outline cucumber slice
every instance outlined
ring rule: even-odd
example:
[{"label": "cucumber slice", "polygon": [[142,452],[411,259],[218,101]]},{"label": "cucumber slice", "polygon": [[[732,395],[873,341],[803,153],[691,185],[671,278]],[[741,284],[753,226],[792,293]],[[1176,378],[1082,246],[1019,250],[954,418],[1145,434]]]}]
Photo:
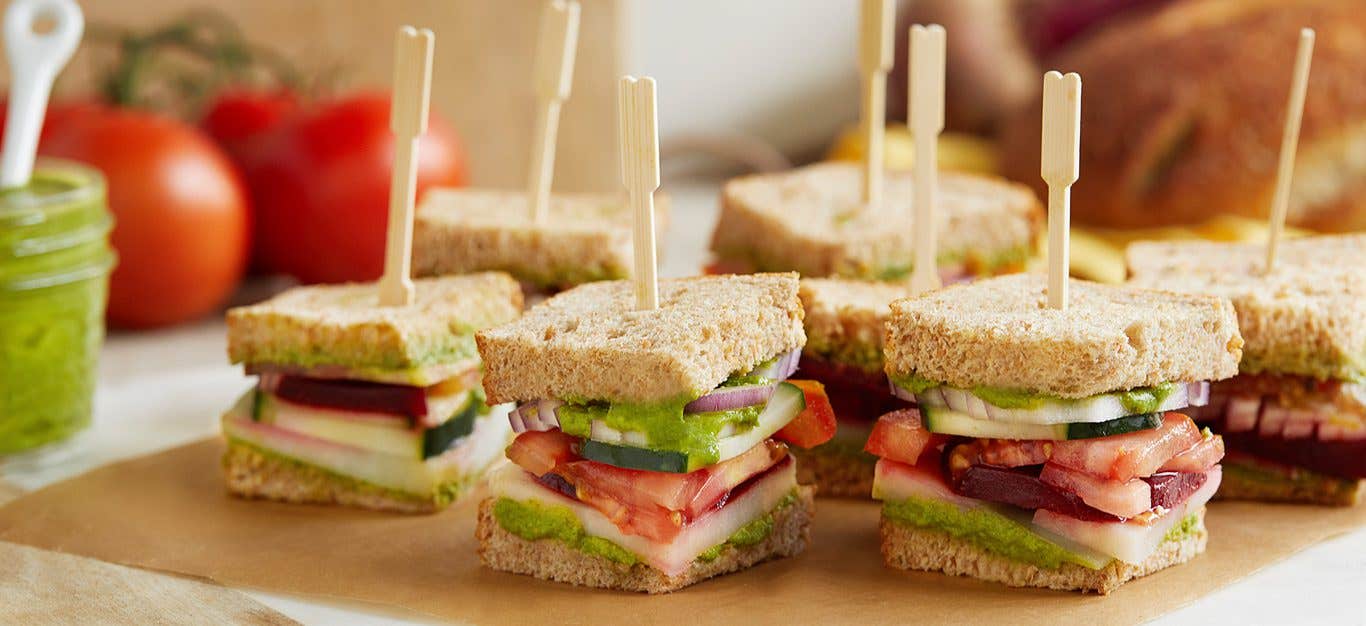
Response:
[{"label": "cucumber slice", "polygon": [[923,423],[930,432],[977,438],[1011,439],[1018,440],[1060,440],[1097,438],[1156,428],[1161,425],[1161,413],[1128,416],[1099,423],[1041,424],[1024,424],[978,419],[966,414],[940,407],[922,406],[920,410]]},{"label": "cucumber slice", "polygon": [[266,394],[257,389],[253,388],[247,392],[252,396],[251,404],[252,408],[251,413],[251,419],[258,422],[262,421],[265,410]]},{"label": "cucumber slice", "polygon": [[679,452],[604,443],[586,439],[579,450],[580,455],[587,459],[623,468],[662,472],[685,473],[689,471],[689,456]]},{"label": "cucumber slice", "polygon": [[479,402],[469,401],[452,417],[438,426],[428,428],[422,431],[422,458],[424,459],[443,454],[455,440],[465,437],[473,431],[475,421],[484,405]]},{"label": "cucumber slice", "polygon": [[482,406],[479,402],[469,401],[457,408],[454,416],[438,425],[430,428],[413,428],[408,417],[342,411],[292,403],[263,392],[255,391],[253,420],[335,443],[354,446],[374,451],[420,460],[440,455],[447,450],[454,441],[471,433]]}]

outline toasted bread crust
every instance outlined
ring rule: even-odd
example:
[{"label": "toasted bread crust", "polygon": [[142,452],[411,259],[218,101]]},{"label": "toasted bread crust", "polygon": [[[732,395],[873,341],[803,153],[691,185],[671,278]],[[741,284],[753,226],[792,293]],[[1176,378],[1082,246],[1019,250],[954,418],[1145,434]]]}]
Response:
[{"label": "toasted bread crust", "polygon": [[712,562],[694,562],[689,570],[677,576],[669,576],[643,563],[627,565],[578,551],[554,539],[526,540],[503,529],[494,516],[494,498],[485,499],[480,505],[476,534],[479,543],[478,553],[483,564],[492,569],[582,586],[657,594],[675,591],[709,578],[741,570],[771,559],[795,556],[805,549],[809,541],[809,529],[814,506],[811,488],[798,488],[798,501],[774,514],[774,528],[766,539],[755,545],[728,549]]},{"label": "toasted bread crust", "polygon": [[[888,172],[884,211],[860,210],[857,184],[861,175],[855,163],[821,163],[785,172],[748,176],[729,181],[722,191],[721,212],[711,243],[712,251],[722,260],[747,262],[762,271],[795,271],[813,277],[837,276],[860,279],[894,279],[887,273],[894,268],[898,278],[908,277],[914,253],[910,212],[899,209],[909,205],[912,195],[912,175],[908,172]],[[938,226],[940,260],[965,261],[971,271],[990,262],[994,257],[1022,250],[1032,250],[1043,212],[1037,198],[1025,187],[999,179],[968,174],[945,172],[940,174]]]},{"label": "toasted bread crust", "polygon": [[1275,272],[1265,274],[1265,245],[1206,242],[1140,242],[1130,245],[1126,253],[1131,284],[1191,293],[1206,293],[1230,298],[1237,312],[1239,327],[1245,341],[1244,356],[1239,368],[1245,373],[1267,372],[1366,382],[1366,234],[1308,237],[1281,242]]},{"label": "toasted bread crust", "polygon": [[978,281],[893,302],[886,343],[886,373],[895,376],[915,375],[961,388],[983,386],[1040,392],[1066,398],[1078,398],[1164,383],[1223,379],[1235,376],[1243,348],[1232,305],[1224,298],[1110,286],[1071,280],[1069,309],[1048,309],[1044,276],[1021,274]]},{"label": "toasted bread crust", "polygon": [[872,491],[872,486],[875,473],[875,463],[846,453],[834,452],[818,446],[812,449],[791,448],[791,451],[797,462],[797,479],[800,484],[813,486],[818,497],[832,497],[870,499]]},{"label": "toasted bread crust", "polygon": [[506,274],[493,272],[414,281],[414,304],[404,307],[377,307],[378,293],[375,284],[318,285],[294,288],[256,305],[233,308],[227,314],[229,358],[234,363],[266,363],[297,366],[338,365],[357,369],[406,370],[473,358],[469,335],[477,330],[516,319],[524,301],[518,283]]},{"label": "toasted bread crust", "polygon": [[431,513],[442,509],[465,490],[465,485],[452,484],[450,493],[444,498],[433,495],[409,494],[341,478],[324,470],[262,454],[250,445],[229,441],[222,461],[227,489],[231,494],[248,499],[261,499],[293,503],[341,505],[374,510],[407,513]]},{"label": "toasted bread crust", "polygon": [[[1294,55],[1289,53],[1302,26],[1316,29],[1317,35],[1290,200],[1290,223],[1316,229],[1347,231],[1366,228],[1366,164],[1352,148],[1366,142],[1366,90],[1358,89],[1366,64],[1361,51],[1361,33],[1366,30],[1366,14],[1357,2],[1342,0],[1206,0],[1169,3],[1151,16],[1104,27],[1050,63],[1079,72],[1087,81],[1082,127],[1081,177],[1072,189],[1074,219],[1081,223],[1120,229],[1198,223],[1225,212],[1263,219],[1272,195]],[[1002,163],[1007,176],[1044,190],[1039,174],[1040,99],[1035,98],[1003,122]]]},{"label": "toasted bread crust", "polygon": [[[480,189],[437,189],[426,194],[414,217],[413,250],[413,273],[421,277],[492,270],[506,271],[519,280],[539,288],[563,288],[590,281],[628,278],[633,271],[630,210],[622,193],[556,193],[551,196],[546,221],[537,224],[531,217],[526,192]],[[666,232],[670,205],[667,195],[655,193],[655,224],[657,233]]]},{"label": "toasted bread crust", "polygon": [[484,387],[490,404],[553,398],[649,403],[694,398],[713,389],[735,371],[744,371],[769,358],[801,347],[805,341],[796,274],[761,274],[736,276],[709,276],[659,281],[659,309],[637,311],[631,284],[624,281],[590,283],[562,293],[535,307],[518,321],[478,333],[476,337],[485,366]]},{"label": "toasted bread crust", "polygon": [[1046,569],[1011,559],[983,549],[968,540],[956,538],[945,532],[921,528],[882,517],[880,522],[881,550],[884,561],[888,566],[908,570],[933,571],[1002,583],[1014,587],[1031,587],[1090,592],[1107,595],[1126,582],[1190,560],[1206,550],[1207,536],[1202,509],[1198,529],[1190,536],[1180,541],[1167,541],[1141,564],[1128,564],[1117,560],[1096,571],[1073,563],[1065,563],[1057,570]]}]

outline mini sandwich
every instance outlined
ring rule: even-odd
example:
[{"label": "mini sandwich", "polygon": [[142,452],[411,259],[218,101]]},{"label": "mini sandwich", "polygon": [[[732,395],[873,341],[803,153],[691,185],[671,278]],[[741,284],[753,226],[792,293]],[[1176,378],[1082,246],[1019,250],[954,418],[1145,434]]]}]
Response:
[{"label": "mini sandwich", "polygon": [[812,510],[811,489],[799,486],[788,444],[819,445],[834,433],[834,419],[819,388],[785,380],[795,369],[804,338],[796,275],[713,276],[659,282],[659,309],[635,311],[632,285],[624,281],[587,284],[548,299],[515,323],[481,332],[477,337],[486,366],[484,388],[492,402],[518,402],[510,418],[517,437],[506,453],[511,461],[490,474],[490,497],[481,504],[477,529],[480,558],[489,568],[586,586],[653,593],[668,592],[770,559],[795,555],[806,547]]},{"label": "mini sandwich", "polygon": [[[426,194],[416,211],[413,238],[413,273],[418,276],[432,276],[483,271],[505,271],[523,283],[531,293],[550,293],[587,282],[629,278],[633,267],[630,210],[622,193],[560,193],[551,195],[544,223],[533,221],[526,192],[470,189],[434,189]],[[665,194],[655,193],[655,224],[660,237],[667,227],[669,203]]]},{"label": "mini sandwich", "polygon": [[[860,166],[852,163],[823,163],[781,173],[749,176],[727,182],[722,192],[720,217],[711,242],[716,271],[733,272],[766,271],[796,271],[804,276],[902,282],[910,279],[914,255],[912,213],[912,173],[887,171],[883,206],[875,211],[859,206]],[[936,205],[938,269],[945,284],[971,277],[1020,272],[1031,257],[1042,222],[1042,209],[1032,191],[1022,185],[973,174],[940,172]]]},{"label": "mini sandwich", "polygon": [[228,447],[224,460],[228,491],[239,496],[302,503],[338,504],[403,512],[430,512],[447,506],[482,477],[510,439],[505,407],[490,409],[480,388],[480,362],[473,335],[477,330],[517,318],[523,299],[518,283],[503,273],[414,280],[414,302],[408,307],[380,307],[375,284],[298,287],[257,305],[231,309],[227,314],[229,356],[259,380],[221,420]]},{"label": "mini sandwich", "polygon": [[1223,444],[1218,436],[1199,429],[1184,411],[1205,401],[1209,381],[1235,375],[1242,345],[1231,303],[1216,297],[1141,290],[1071,281],[1069,309],[1048,309],[1043,276],[1017,275],[975,282],[892,303],[886,343],[886,369],[895,395],[916,405],[882,416],[869,439],[867,450],[879,457],[872,495],[883,502],[881,526],[882,554],[888,566],[968,576],[1012,585],[1108,593],[1125,582],[1192,559],[1206,549],[1205,504],[1220,486]]},{"label": "mini sandwich", "polygon": [[829,442],[808,450],[793,450],[798,462],[799,482],[815,486],[817,496],[870,497],[876,458],[863,450],[878,417],[897,408],[902,402],[888,395],[883,356],[883,334],[892,301],[908,296],[907,288],[891,284],[841,279],[819,279],[805,278],[801,280],[800,294],[805,314],[804,324],[807,340],[799,365],[801,375],[822,384],[833,408],[838,425],[836,434]]},{"label": "mini sandwich", "polygon": [[1225,483],[1219,497],[1348,506],[1358,501],[1366,471],[1366,234],[1291,239],[1281,243],[1277,264],[1270,274],[1264,272],[1266,246],[1211,243],[1136,243],[1127,250],[1132,283],[1177,291],[1220,295],[1232,299],[1246,343],[1238,377],[1213,385],[1210,404],[1194,414],[1224,436],[1229,450]]}]

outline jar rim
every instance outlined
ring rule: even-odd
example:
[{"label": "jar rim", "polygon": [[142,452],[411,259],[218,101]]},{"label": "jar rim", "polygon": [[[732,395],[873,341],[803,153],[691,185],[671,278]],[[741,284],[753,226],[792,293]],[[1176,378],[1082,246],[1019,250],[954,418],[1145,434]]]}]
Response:
[{"label": "jar rim", "polygon": [[49,218],[48,212],[52,207],[73,206],[104,194],[106,184],[103,174],[98,170],[72,160],[45,158],[39,158],[33,171],[47,175],[55,175],[73,182],[73,187],[58,192],[29,198],[21,205],[7,206],[4,198],[0,195],[0,228],[18,228],[42,222]]}]

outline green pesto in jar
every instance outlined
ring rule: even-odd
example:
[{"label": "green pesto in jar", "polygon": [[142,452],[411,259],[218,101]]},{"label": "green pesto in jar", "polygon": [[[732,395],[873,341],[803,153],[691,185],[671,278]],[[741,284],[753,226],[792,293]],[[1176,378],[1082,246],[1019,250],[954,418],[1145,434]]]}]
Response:
[{"label": "green pesto in jar", "polygon": [[29,185],[0,191],[0,454],[17,453],[68,438],[90,424],[97,354],[103,339],[108,277],[115,257],[107,242],[113,219],[106,209],[104,181],[97,172],[71,163],[40,161]]}]

